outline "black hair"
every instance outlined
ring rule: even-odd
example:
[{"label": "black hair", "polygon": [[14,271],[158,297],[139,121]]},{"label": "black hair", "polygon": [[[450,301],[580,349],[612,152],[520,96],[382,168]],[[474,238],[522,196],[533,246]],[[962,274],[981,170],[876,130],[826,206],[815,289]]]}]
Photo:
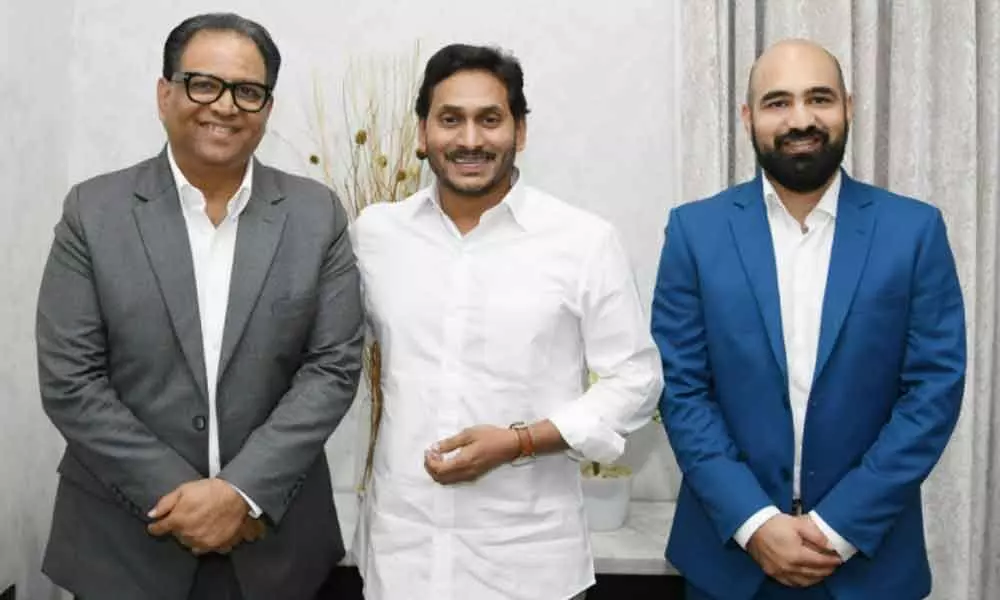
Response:
[{"label": "black hair", "polygon": [[163,60],[163,77],[169,81],[177,70],[184,50],[192,38],[200,31],[224,31],[237,33],[251,40],[261,53],[266,69],[267,85],[273,88],[276,83],[281,61],[280,52],[266,29],[258,23],[233,13],[210,13],[193,16],[183,21],[170,32],[164,45]]},{"label": "black hair", "polygon": [[430,58],[426,66],[422,83],[416,100],[415,109],[417,115],[422,121],[428,117],[434,88],[440,83],[460,71],[477,70],[489,72],[503,82],[507,90],[509,110],[517,121],[523,120],[529,112],[523,89],[524,81],[523,71],[518,60],[511,55],[493,47],[458,44],[451,44],[441,49]]}]

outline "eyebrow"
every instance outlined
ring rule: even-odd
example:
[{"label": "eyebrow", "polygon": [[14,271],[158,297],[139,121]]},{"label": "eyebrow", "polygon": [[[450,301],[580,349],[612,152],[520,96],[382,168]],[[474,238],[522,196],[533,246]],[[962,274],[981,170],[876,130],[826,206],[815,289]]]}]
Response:
[{"label": "eyebrow", "polygon": [[[791,92],[784,90],[774,90],[764,94],[760,99],[758,103],[763,104],[771,100],[794,96]],[[827,95],[837,97],[838,95],[836,90],[828,86],[815,86],[806,90],[805,95],[815,96],[816,95]]]},{"label": "eyebrow", "polygon": [[[502,113],[503,111],[501,105],[495,104],[475,109],[473,112],[477,114],[492,113]],[[463,114],[467,112],[465,108],[455,105],[444,104],[437,112],[441,114],[450,112]]]}]

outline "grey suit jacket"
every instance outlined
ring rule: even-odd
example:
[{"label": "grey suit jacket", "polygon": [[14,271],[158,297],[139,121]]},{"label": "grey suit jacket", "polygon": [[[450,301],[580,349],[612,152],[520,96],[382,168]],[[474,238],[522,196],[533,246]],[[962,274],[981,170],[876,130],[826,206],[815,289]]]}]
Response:
[{"label": "grey suit jacket", "polygon": [[[40,387],[44,409],[67,442],[43,570],[58,584],[82,596],[123,599],[185,599],[198,561],[172,537],[154,538],[146,533],[147,513],[161,497],[183,483],[208,476],[207,388],[192,258],[177,192],[165,153],[134,166],[78,184],[68,194],[42,280],[37,313],[37,338]],[[363,340],[359,277],[349,240],[346,215],[332,191],[317,183],[255,163],[252,196],[240,218],[220,362],[217,395],[222,472],[218,475],[245,491],[263,510],[270,529],[265,539],[238,547],[230,555],[247,600],[310,598],[343,552],[323,446],[347,410],[357,388]]]}]

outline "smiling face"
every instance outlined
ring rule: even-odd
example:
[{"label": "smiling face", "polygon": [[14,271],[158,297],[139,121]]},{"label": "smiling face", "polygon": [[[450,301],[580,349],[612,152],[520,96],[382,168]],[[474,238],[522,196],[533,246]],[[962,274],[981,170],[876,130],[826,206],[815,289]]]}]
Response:
[{"label": "smiling face", "polygon": [[457,72],[436,85],[433,90],[427,118],[420,123],[420,146],[441,186],[460,197],[481,198],[494,193],[504,193],[510,185],[516,153],[523,149],[526,130],[525,121],[514,119],[509,106],[507,90],[503,82],[491,73],[481,70],[467,70]]},{"label": "smiling face", "polygon": [[777,44],[760,57],[752,72],[748,102],[742,110],[743,121],[754,147],[760,166],[775,183],[795,192],[808,193],[824,188],[832,179],[843,160],[852,112],[852,100],[846,94],[838,67],[833,57],[820,47],[807,42],[793,41]]},{"label": "smiling face", "polygon": [[[227,90],[220,98],[210,105],[197,104],[188,98],[183,82],[168,81],[160,78],[157,91],[159,115],[164,125],[171,148],[181,169],[206,170],[242,170],[262,139],[273,103],[256,113],[248,113],[235,106],[231,93]],[[264,59],[252,40],[237,33],[226,31],[204,30],[194,35],[187,44],[178,63],[177,73],[194,72],[212,75],[228,82],[239,81],[266,84],[267,80]]]}]

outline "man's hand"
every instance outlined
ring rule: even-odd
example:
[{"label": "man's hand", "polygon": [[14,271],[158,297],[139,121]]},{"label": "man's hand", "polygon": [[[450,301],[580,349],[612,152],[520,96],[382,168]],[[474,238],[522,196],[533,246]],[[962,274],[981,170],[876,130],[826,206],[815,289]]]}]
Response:
[{"label": "man's hand", "polygon": [[220,554],[227,554],[232,551],[235,547],[243,543],[250,543],[262,539],[266,536],[266,527],[263,521],[259,519],[255,519],[248,515],[243,518],[244,520],[233,539],[214,551]]},{"label": "man's hand", "polygon": [[160,500],[148,516],[158,520],[148,526],[148,532],[156,537],[171,533],[182,543],[198,555],[209,552],[231,549],[230,543],[236,539],[250,509],[242,496],[227,482],[213,477],[183,484]]},{"label": "man's hand", "polygon": [[794,518],[797,520],[800,526],[800,534],[806,546],[823,554],[840,557],[835,548],[813,519],[807,513]]},{"label": "man's hand", "polygon": [[520,455],[520,445],[516,432],[511,429],[482,425],[465,429],[456,435],[436,443],[425,454],[425,468],[432,478],[439,483],[449,484],[472,481],[500,465],[513,461]]},{"label": "man's hand", "polygon": [[829,541],[808,517],[797,517],[781,514],[771,518],[754,533],[747,545],[748,552],[762,568],[766,574],[784,585],[792,587],[805,587],[813,585],[830,575],[843,562],[830,546]]}]

